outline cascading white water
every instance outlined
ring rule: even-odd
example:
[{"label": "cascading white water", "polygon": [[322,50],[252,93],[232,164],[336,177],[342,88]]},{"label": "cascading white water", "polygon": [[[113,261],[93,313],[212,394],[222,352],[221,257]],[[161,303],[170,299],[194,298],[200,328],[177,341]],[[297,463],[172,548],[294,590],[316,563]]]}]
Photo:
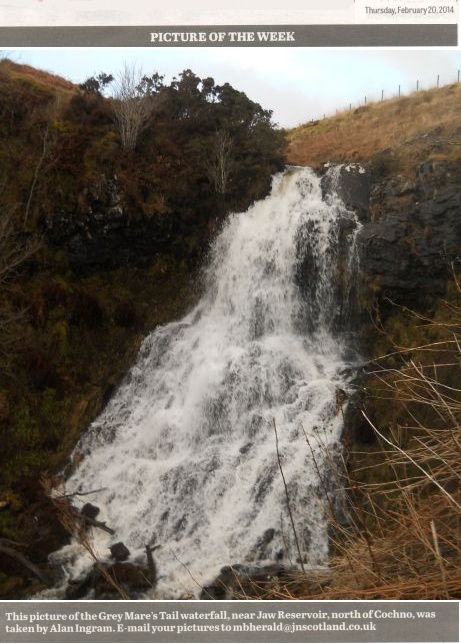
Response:
[{"label": "cascading white water", "polygon": [[[299,559],[287,509],[287,500],[278,465],[274,425],[277,429],[280,455],[303,557],[309,566],[324,563],[327,555],[324,489],[316,470],[332,466],[326,452],[335,453],[343,421],[335,401],[338,388],[347,389],[347,368],[340,334],[332,332],[341,305],[333,283],[335,279],[339,216],[353,218],[334,193],[323,199],[319,178],[310,169],[292,168],[275,177],[271,195],[242,214],[232,214],[214,245],[205,278],[206,292],[197,307],[182,320],[156,329],[144,341],[137,362],[110,403],[79,443],[77,451],[85,457],[66,485],[69,492],[102,489],[90,499],[101,508],[102,519],[117,532],[114,538],[94,529],[93,546],[103,559],[111,542],[124,541],[135,559],[144,560],[144,545],[154,542],[162,545],[156,553],[159,576],[158,594],[176,596],[187,589],[195,592],[225,565],[286,561],[295,565]],[[81,547],[76,544],[63,548],[56,556],[74,578],[92,563]],[[312,462],[311,449],[316,453],[316,468]]]}]

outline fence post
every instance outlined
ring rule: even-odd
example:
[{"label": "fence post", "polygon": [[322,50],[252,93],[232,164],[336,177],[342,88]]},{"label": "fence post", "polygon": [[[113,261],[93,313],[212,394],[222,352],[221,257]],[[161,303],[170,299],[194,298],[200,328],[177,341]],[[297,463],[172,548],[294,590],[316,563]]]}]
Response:
[{"label": "fence post", "polygon": [[419,80],[417,80],[416,85],[416,90],[418,93],[419,89]]},{"label": "fence post", "polygon": [[437,75],[437,88],[439,88],[439,83],[440,77],[441,76]]},{"label": "fence post", "polygon": [[384,90],[382,90],[381,99],[382,102],[384,99]]}]

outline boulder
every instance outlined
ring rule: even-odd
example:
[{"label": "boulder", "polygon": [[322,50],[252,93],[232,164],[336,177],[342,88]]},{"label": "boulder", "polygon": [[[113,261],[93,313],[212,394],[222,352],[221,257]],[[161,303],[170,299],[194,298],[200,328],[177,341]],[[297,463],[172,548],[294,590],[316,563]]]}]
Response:
[{"label": "boulder", "polygon": [[90,503],[85,503],[80,512],[83,516],[88,518],[91,519],[95,519],[98,515],[100,511],[100,509],[96,506]]},{"label": "boulder", "polygon": [[118,542],[110,546],[110,552],[112,557],[117,561],[125,561],[130,556],[130,552],[123,542]]},{"label": "boulder", "polygon": [[105,565],[105,569],[116,583],[116,585],[110,583],[99,567],[95,571],[94,585],[95,599],[120,599],[121,595],[117,587],[121,590],[131,599],[136,599],[141,594],[153,588],[153,586],[149,579],[149,571],[147,568],[130,563],[117,562],[111,565]]}]

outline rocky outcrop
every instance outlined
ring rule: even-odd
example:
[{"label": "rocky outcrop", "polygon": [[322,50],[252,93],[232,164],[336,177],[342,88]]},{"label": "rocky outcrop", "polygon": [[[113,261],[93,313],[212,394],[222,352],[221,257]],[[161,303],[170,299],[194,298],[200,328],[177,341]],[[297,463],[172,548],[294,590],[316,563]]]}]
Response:
[{"label": "rocky outcrop", "polygon": [[415,180],[411,181],[399,176],[373,184],[370,196],[370,219],[364,226],[359,236],[363,272],[378,285],[382,293],[394,300],[412,306],[418,306],[419,296],[423,294],[440,295],[444,292],[447,278],[450,272],[450,263],[455,260],[461,248],[461,184],[457,182],[448,164],[440,163],[423,163],[417,168]]},{"label": "rocky outcrop", "polygon": [[111,267],[129,264],[138,265],[158,254],[171,251],[173,236],[173,216],[155,213],[148,216],[134,216],[125,208],[116,177],[108,178],[103,174],[99,182],[88,189],[85,198],[85,205],[82,211],[70,214],[66,212],[56,212],[42,224],[46,238],[53,246],[68,249],[69,261],[74,268],[81,269],[96,267]]},{"label": "rocky outcrop", "polygon": [[[334,188],[338,193],[347,208],[354,211],[361,222],[366,222],[369,218],[369,205],[371,181],[372,179],[370,171],[365,167],[359,164],[354,163],[352,164],[341,164],[338,174],[330,176],[326,173],[322,180],[322,190],[324,195]],[[324,171],[328,168],[329,164],[325,164]],[[335,181],[335,185],[331,184]]]},{"label": "rocky outcrop", "polygon": [[[425,293],[439,295],[443,293],[451,262],[456,258],[461,246],[461,178],[456,168],[445,162],[425,162],[415,168],[413,177],[409,179],[408,174],[378,177],[367,168],[358,164],[344,164],[337,174],[324,174],[322,188],[325,194],[333,187],[337,190],[348,209],[355,211],[361,224],[358,240],[361,274],[373,293],[378,293],[381,300],[389,299],[416,308]],[[126,264],[139,265],[161,253],[174,253],[182,234],[175,226],[175,217],[169,213],[135,217],[124,208],[116,177],[108,178],[103,173],[99,182],[87,190],[84,212],[71,214],[57,213],[44,223],[45,235],[53,246],[67,248],[71,265],[77,269],[120,266]],[[353,221],[346,217],[340,224],[340,235],[349,236]],[[303,273],[311,274],[311,267],[307,258],[300,270],[300,282],[304,284]]]},{"label": "rocky outcrop", "polygon": [[461,182],[458,171],[447,162],[424,162],[415,169],[414,177],[399,175],[378,179],[369,172],[361,172],[356,170],[340,172],[338,189],[347,206],[355,209],[362,223],[358,238],[360,258],[360,270],[365,282],[382,303],[388,299],[410,307],[418,308],[427,296],[443,295],[451,269],[451,264],[459,256],[461,247]]}]

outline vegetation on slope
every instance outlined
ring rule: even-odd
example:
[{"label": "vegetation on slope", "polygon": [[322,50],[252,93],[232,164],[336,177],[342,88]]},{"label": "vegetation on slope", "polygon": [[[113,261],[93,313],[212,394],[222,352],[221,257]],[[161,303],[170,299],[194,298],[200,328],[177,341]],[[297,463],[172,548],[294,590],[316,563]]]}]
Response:
[{"label": "vegetation on slope", "polygon": [[[50,74],[5,60],[0,61],[0,180],[1,248],[6,267],[0,262],[0,442],[0,538],[27,546],[32,556],[45,563],[47,552],[58,545],[44,527],[46,521],[41,513],[46,503],[37,483],[40,474],[63,466],[79,434],[101,409],[133,359],[142,338],[149,329],[179,317],[196,297],[196,274],[213,233],[227,211],[246,208],[254,200],[266,194],[272,173],[282,166],[282,134],[271,126],[271,113],[227,84],[218,87],[211,78],[202,80],[188,69],[167,86],[157,73],[142,81],[149,107],[134,147],[125,150],[114,114],[120,99],[103,97],[97,82],[79,87]],[[100,200],[100,187],[110,182],[116,186],[118,210],[123,212],[131,230],[144,221],[168,221],[169,238],[156,243],[145,240],[148,253],[142,257],[116,256],[84,267],[74,260],[69,235],[97,215],[104,218],[109,207]],[[28,582],[11,561],[0,578],[0,596],[20,596]],[[219,159],[219,143],[226,142],[225,155]],[[217,170],[225,170],[226,182],[218,181]],[[59,241],[51,234],[61,225]],[[48,543],[34,550],[38,538]]]}]

